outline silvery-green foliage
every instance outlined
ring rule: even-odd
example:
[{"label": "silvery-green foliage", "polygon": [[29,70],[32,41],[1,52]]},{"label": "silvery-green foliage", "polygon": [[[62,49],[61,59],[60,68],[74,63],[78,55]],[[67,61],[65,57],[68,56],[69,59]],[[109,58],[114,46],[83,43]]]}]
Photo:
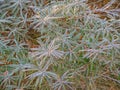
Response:
[{"label": "silvery-green foliage", "polygon": [[70,77],[72,76],[70,72],[69,74],[69,71],[67,71],[61,76],[57,76],[56,80],[57,80],[53,85],[54,90],[61,90],[61,89],[65,90],[69,89],[70,90],[74,90],[72,86],[73,82],[69,81]]},{"label": "silvery-green foliage", "polygon": [[[97,89],[104,90],[102,89],[108,90],[114,87],[116,90],[120,88],[119,82],[120,76],[120,60],[119,62],[120,56],[120,28],[119,9],[110,9],[112,10],[106,9],[116,1],[112,0],[103,7],[101,8],[96,8],[91,10],[89,3],[86,2],[89,0],[1,0],[0,3],[0,89],[3,90],[64,90],[93,90],[91,89],[99,90]],[[99,13],[95,14],[97,11],[106,13],[107,18],[100,18]]]}]

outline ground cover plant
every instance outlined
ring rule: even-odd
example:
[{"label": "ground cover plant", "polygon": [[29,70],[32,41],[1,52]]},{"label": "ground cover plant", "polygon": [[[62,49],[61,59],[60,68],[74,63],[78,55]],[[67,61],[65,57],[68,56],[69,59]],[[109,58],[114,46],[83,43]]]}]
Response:
[{"label": "ground cover plant", "polygon": [[[0,3],[0,90],[119,90],[120,88],[120,7],[119,0],[106,0],[105,4],[99,7],[92,5],[95,3],[99,3],[99,0],[96,2],[92,2],[92,0],[30,0],[1,0]],[[114,8],[110,7],[114,4]]]}]

